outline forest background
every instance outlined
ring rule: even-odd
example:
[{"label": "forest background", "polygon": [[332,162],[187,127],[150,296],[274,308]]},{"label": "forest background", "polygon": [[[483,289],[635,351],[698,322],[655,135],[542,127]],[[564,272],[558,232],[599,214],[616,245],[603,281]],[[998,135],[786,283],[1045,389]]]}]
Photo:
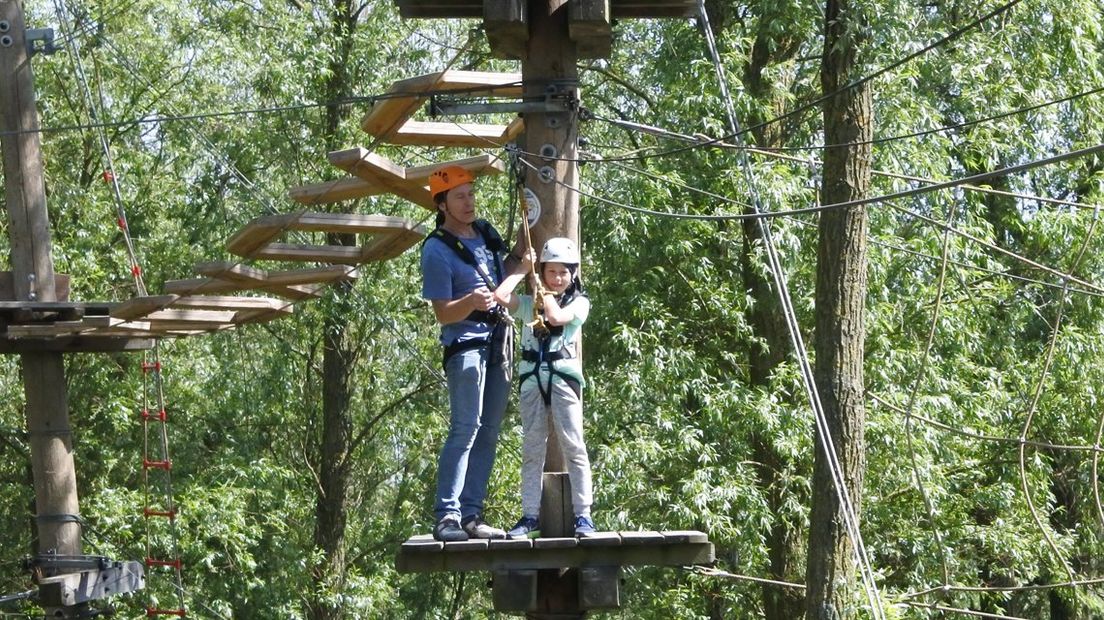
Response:
[{"label": "forest background", "polygon": [[[870,204],[866,318],[866,467],[861,509],[863,537],[891,618],[955,618],[932,605],[1043,620],[1103,617],[1104,515],[1099,496],[1104,347],[1104,245],[1098,210],[1104,189],[1104,161],[1097,155],[992,178],[977,185]],[[581,166],[583,271],[594,308],[586,330],[586,421],[600,529],[698,529],[709,533],[724,573],[803,582],[811,490],[814,424],[783,324],[756,287],[766,280],[762,249],[736,220],[666,219],[624,207],[703,215],[739,213],[756,194],[769,211],[817,205],[823,125],[817,105],[709,148],[657,138],[608,122],[622,119],[715,138],[728,134],[725,107],[704,39],[695,19],[617,23],[612,58],[580,64],[582,102],[596,115],[579,129],[594,160]],[[320,301],[298,304],[293,319],[161,345],[189,615],[201,618],[473,618],[494,616],[481,574],[398,575],[392,562],[400,541],[429,529],[436,454],[447,428],[447,409],[432,314],[419,295],[418,251],[364,268],[355,285],[334,288]],[[123,300],[135,295],[101,149],[90,121],[104,121],[129,221],[149,287],[191,275],[194,263],[222,258],[225,240],[256,216],[294,211],[287,188],[340,175],[324,162],[327,151],[370,143],[357,127],[371,100],[396,80],[440,70],[456,56],[457,68],[514,71],[518,64],[492,58],[476,22],[403,20],[390,2],[114,0],[83,4],[27,2],[28,26],[56,28],[61,52],[34,58],[57,272],[73,274],[73,300]],[[850,3],[862,14],[857,76],[872,74],[874,129],[872,194],[924,185],[894,174],[946,181],[1104,143],[1104,7],[1092,0],[1025,0],[1005,4],[871,2]],[[70,401],[86,552],[129,560],[143,557],[139,354],[67,356]],[[802,0],[727,2],[706,2],[741,124],[754,127],[819,97],[825,5]],[[628,571],[618,618],[799,618],[801,591],[668,568]],[[31,587],[19,560],[34,549],[33,501],[18,360],[7,356],[0,377],[0,594]],[[770,220],[806,340],[812,342],[818,214]],[[487,519],[503,526],[518,516],[519,423],[513,403],[488,501]],[[505,231],[513,204],[505,176],[480,181],[481,211]],[[427,220],[426,210],[382,195],[332,207]],[[379,145],[378,152],[407,166],[477,153]],[[751,155],[753,186],[740,171],[740,143],[779,149]],[[1002,11],[900,65],[896,63],[1002,6]],[[944,584],[1006,588],[916,596]],[[142,596],[115,602],[124,618],[142,616]],[[155,574],[149,593],[168,606],[174,599]],[[87,74],[91,106],[76,71],[78,58]],[[866,617],[858,591],[850,616]]]}]

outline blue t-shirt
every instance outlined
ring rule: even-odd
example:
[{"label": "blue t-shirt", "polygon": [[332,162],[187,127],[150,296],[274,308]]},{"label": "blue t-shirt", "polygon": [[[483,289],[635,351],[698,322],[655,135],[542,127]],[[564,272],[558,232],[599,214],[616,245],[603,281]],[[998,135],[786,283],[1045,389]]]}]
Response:
[{"label": "blue t-shirt", "polygon": [[[421,266],[423,278],[422,297],[430,301],[459,299],[479,287],[487,287],[486,283],[473,266],[463,261],[457,253],[438,237],[432,236],[422,245]],[[443,345],[478,338],[488,338],[494,326],[485,322],[470,321],[465,319],[458,322],[442,325],[440,340]],[[493,282],[498,285],[498,270],[504,269],[501,262],[487,247],[481,235],[477,234],[474,238],[460,238],[461,242],[471,251],[477,262],[483,266]]]}]

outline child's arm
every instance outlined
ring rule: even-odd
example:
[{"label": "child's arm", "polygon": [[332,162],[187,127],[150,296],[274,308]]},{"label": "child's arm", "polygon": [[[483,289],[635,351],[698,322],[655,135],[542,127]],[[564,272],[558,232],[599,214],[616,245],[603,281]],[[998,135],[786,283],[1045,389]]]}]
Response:
[{"label": "child's arm", "polygon": [[506,277],[494,292],[494,297],[499,304],[508,308],[511,312],[516,310],[519,303],[518,296],[512,293],[519,283],[528,275],[532,267],[535,256],[535,252],[531,249],[523,255],[521,260],[518,264],[513,273]]},{"label": "child's arm", "polygon": [[545,319],[550,325],[555,326],[566,325],[575,319],[575,313],[569,306],[561,308],[552,293],[545,293],[543,297],[544,307],[544,315]]}]

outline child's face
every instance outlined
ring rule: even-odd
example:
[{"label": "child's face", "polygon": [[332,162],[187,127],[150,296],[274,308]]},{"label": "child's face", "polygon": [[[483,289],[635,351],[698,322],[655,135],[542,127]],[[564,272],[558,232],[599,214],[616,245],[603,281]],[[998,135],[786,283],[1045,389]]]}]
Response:
[{"label": "child's face", "polygon": [[553,262],[543,263],[542,270],[542,278],[546,287],[554,293],[557,294],[563,293],[570,285],[572,281],[572,276],[570,270],[562,263]]}]

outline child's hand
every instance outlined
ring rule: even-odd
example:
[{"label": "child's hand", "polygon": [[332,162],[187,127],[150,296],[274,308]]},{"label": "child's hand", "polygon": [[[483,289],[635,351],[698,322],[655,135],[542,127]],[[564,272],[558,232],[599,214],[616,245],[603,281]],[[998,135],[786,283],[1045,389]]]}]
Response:
[{"label": "child's hand", "polygon": [[534,249],[530,248],[526,251],[525,251],[521,257],[521,264],[522,268],[526,271],[530,270],[536,261],[536,253]]}]

